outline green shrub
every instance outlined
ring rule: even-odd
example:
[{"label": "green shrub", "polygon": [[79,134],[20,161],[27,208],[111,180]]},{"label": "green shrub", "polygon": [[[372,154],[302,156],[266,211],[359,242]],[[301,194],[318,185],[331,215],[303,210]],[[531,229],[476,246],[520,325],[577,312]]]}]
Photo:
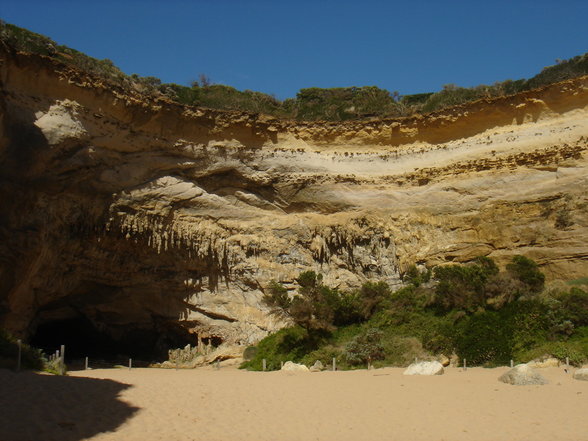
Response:
[{"label": "green shrub", "polygon": [[294,297],[289,308],[289,314],[296,324],[308,330],[324,330],[329,331],[333,329],[333,323],[339,298],[338,292],[322,284],[322,275],[316,273],[312,271],[307,271],[300,274],[297,280],[300,287],[298,291],[299,295]]},{"label": "green shrub", "polygon": [[544,288],[545,277],[539,269],[537,264],[532,260],[524,256],[518,255],[512,258],[512,262],[507,265],[507,270],[516,278],[522,282],[527,289],[529,293],[538,293]]},{"label": "green shrub", "polygon": [[420,288],[413,285],[409,285],[400,289],[393,293],[388,298],[383,301],[382,308],[387,310],[392,313],[401,315],[406,312],[415,311],[421,311],[432,304],[434,297],[432,292],[427,289]]},{"label": "green shrub", "polygon": [[511,330],[505,324],[501,317],[499,312],[491,311],[484,311],[475,314],[469,317],[460,324],[459,329],[456,333],[456,351],[459,357],[467,359],[468,365],[486,365],[507,364],[511,358],[512,354],[511,343]]},{"label": "green shrub", "polygon": [[431,270],[428,269],[424,271],[419,270],[416,265],[410,265],[402,277],[403,282],[410,284],[416,287],[418,287],[422,284],[429,282],[432,274]]},{"label": "green shrub", "polygon": [[576,56],[568,60],[560,60],[554,65],[546,67],[538,74],[526,81],[525,88],[526,90],[539,87],[568,79],[577,77],[588,74],[588,53],[582,55]]},{"label": "green shrub", "polygon": [[288,294],[288,290],[282,285],[273,280],[272,280],[262,298],[262,302],[266,305],[271,308],[274,314],[289,316],[289,309],[292,303],[292,301]]},{"label": "green shrub", "polygon": [[[424,349],[420,339],[414,337],[410,337],[394,335],[393,333],[385,333],[382,342],[385,357],[381,365],[404,367],[412,363],[416,358],[420,360],[427,359],[431,357],[430,353]],[[379,363],[373,364],[378,367]]]},{"label": "green shrub", "polygon": [[475,263],[467,265],[449,265],[436,267],[434,271],[434,277],[438,283],[435,290],[436,296],[435,303],[445,310],[458,309],[473,311],[480,307],[484,306],[486,302],[485,285],[490,276],[494,276],[499,272],[493,261],[487,258],[479,258]]},{"label": "green shrub", "polygon": [[359,291],[359,299],[360,305],[355,306],[356,309],[361,311],[358,318],[369,319],[379,307],[383,300],[390,297],[391,293],[390,289],[387,283],[381,281],[379,282],[374,282],[368,281],[362,285]]},{"label": "green shrub", "polygon": [[510,303],[518,299],[527,292],[525,285],[515,277],[509,273],[500,273],[489,277],[484,286],[484,291],[486,299],[486,306],[498,311]]},{"label": "green shrub", "polygon": [[[544,278],[534,261],[516,255],[506,271],[500,271],[491,259],[481,257],[466,265],[451,265],[435,268],[435,281],[430,284],[417,286],[413,283],[391,294],[387,284],[368,282],[358,291],[348,293],[337,291],[323,285],[321,276],[311,271],[299,275],[299,308],[312,319],[330,320],[328,327],[302,326],[291,335],[280,340],[272,335],[258,346],[257,365],[259,369],[261,358],[275,358],[277,363],[289,359],[302,360],[309,365],[318,360],[328,365],[335,356],[341,369],[353,368],[367,364],[369,357],[375,366],[408,364],[416,357],[423,359],[439,353],[449,355],[455,352],[471,365],[494,365],[507,364],[511,358],[519,360],[548,347],[554,355],[562,356],[564,350],[571,359],[580,361],[588,352],[588,294],[575,286],[567,291],[549,290],[538,295],[538,290],[542,289]],[[276,285],[272,288],[274,304],[288,305],[289,298],[283,286]],[[270,344],[265,356],[259,356],[264,344]],[[451,301],[439,305],[444,298]]]},{"label": "green shrub", "polygon": [[370,328],[349,342],[345,350],[344,357],[349,364],[355,366],[369,364],[376,360],[381,360],[385,358],[384,348],[381,341],[383,336],[383,334],[381,330],[374,328]]},{"label": "green shrub", "polygon": [[337,364],[340,368],[343,361],[343,350],[337,346],[330,344],[324,346],[305,355],[301,360],[302,363],[308,366],[312,366],[318,359],[325,367],[332,366],[332,361],[334,357],[337,361]]},{"label": "green shrub", "polygon": [[297,325],[311,331],[333,331],[335,327],[348,325],[359,322],[371,315],[383,298],[390,293],[388,285],[383,282],[374,283],[368,282],[357,292],[341,292],[322,284],[322,276],[312,271],[305,271],[298,276],[297,281],[299,285],[298,294],[291,298],[285,288],[276,282],[272,281],[262,299],[263,303],[271,308],[274,313],[290,319]]},{"label": "green shrub", "polygon": [[421,105],[427,102],[427,100],[435,93],[432,92],[428,93],[422,93],[418,94],[406,95],[402,96],[400,102],[405,105],[410,106]]},{"label": "green shrub", "polygon": [[[257,344],[255,354],[250,360],[242,362],[241,368],[258,371],[262,370],[262,360],[266,359],[267,370],[279,370],[282,362],[291,361],[299,361],[308,353],[318,348],[323,339],[315,334],[309,334],[307,330],[301,327],[297,326],[282,329],[277,332],[266,337]],[[250,349],[250,353],[254,352]]]},{"label": "green shrub", "polygon": [[[62,372],[61,361],[59,358],[52,360],[44,360],[44,365],[43,370],[46,372],[56,375],[62,375]],[[64,371],[63,374],[67,374],[67,367],[64,363],[63,369],[64,367]]]},{"label": "green shrub", "polygon": [[588,293],[579,288],[573,287],[568,292],[562,293],[558,300],[561,302],[561,308],[565,317],[572,321],[575,326],[588,326]]},{"label": "green shrub", "polygon": [[430,112],[444,108],[454,106],[485,97],[490,97],[494,95],[493,90],[488,86],[478,86],[475,88],[467,88],[459,87],[453,84],[448,84],[443,86],[443,90],[433,94],[428,98],[422,108],[423,112]]},{"label": "green shrub", "polygon": [[[361,292],[354,291],[350,292],[338,292],[337,290],[338,298],[334,299],[334,311],[333,323],[336,327],[345,326],[361,322],[365,319],[365,314],[370,314],[366,308],[365,300],[362,296]],[[375,308],[376,304],[372,307]]]},{"label": "green shrub", "polygon": [[565,362],[567,356],[571,365],[581,366],[588,361],[588,340],[578,341],[571,340],[564,342],[560,341],[554,342],[545,342],[539,345],[533,347],[527,350],[515,353],[514,356],[518,361],[526,362],[546,356],[557,358],[562,362]]},{"label": "green shrub", "polygon": [[372,86],[364,87],[334,88],[315,88],[301,89],[297,94],[296,99],[287,103],[295,118],[301,120],[325,120],[338,121],[377,115],[381,116],[398,114],[398,106],[389,91]]},{"label": "green shrub", "polygon": [[520,300],[510,304],[498,313],[502,321],[501,327],[510,331],[510,340],[511,352],[518,353],[533,347],[545,341],[549,338],[551,328],[553,323],[549,314],[549,307],[544,303],[537,300]]}]

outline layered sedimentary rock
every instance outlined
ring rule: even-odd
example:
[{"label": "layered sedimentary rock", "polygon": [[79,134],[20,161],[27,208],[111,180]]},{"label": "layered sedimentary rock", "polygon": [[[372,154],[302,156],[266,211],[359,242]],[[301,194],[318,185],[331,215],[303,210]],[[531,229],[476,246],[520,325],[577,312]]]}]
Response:
[{"label": "layered sedimentary rock", "polygon": [[401,274],[410,264],[433,266],[449,262],[465,262],[483,254],[503,263],[516,253],[535,259],[551,280],[585,277],[588,266],[587,166],[588,136],[588,76],[522,94],[468,104],[432,114],[398,119],[329,123],[284,121],[260,115],[188,107],[121,89],[44,57],[1,51],[0,144],[0,325],[26,338],[47,322],[84,317],[95,328],[121,340],[139,331],[150,332],[160,349],[200,339],[216,344],[249,345],[281,325],[260,302],[271,279],[295,290],[295,276],[307,269],[322,273],[328,285],[349,289],[371,278],[398,286]]}]

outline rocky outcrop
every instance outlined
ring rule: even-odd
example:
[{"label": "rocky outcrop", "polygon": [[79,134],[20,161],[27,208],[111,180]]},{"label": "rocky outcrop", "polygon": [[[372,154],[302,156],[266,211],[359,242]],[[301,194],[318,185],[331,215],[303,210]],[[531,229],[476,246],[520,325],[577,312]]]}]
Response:
[{"label": "rocky outcrop", "polygon": [[324,283],[341,288],[354,287],[371,278],[399,286],[402,270],[414,263],[427,266],[466,261],[483,254],[504,263],[514,254],[524,254],[537,261],[550,278],[573,279],[585,275],[588,264],[587,136],[588,76],[522,94],[477,102],[428,115],[398,119],[328,123],[283,121],[261,115],[189,107],[115,87],[42,56],[16,53],[0,50],[0,199],[3,205],[0,221],[0,326],[26,338],[48,324],[82,319],[98,330],[133,347],[141,342],[165,355],[170,347],[251,344],[282,325],[259,301],[272,279],[294,291],[296,275],[309,268],[324,274]]},{"label": "rocky outcrop", "polygon": [[516,385],[544,385],[549,383],[542,375],[526,364],[519,364],[514,367],[499,377],[499,381],[509,384]]},{"label": "rocky outcrop", "polygon": [[161,363],[152,363],[151,367],[182,369],[189,369],[213,364],[218,367],[222,361],[228,360],[232,363],[242,361],[242,351],[236,346],[226,345],[222,345],[216,348],[209,346],[193,347],[189,344],[182,348],[173,349],[168,352],[168,359]]}]

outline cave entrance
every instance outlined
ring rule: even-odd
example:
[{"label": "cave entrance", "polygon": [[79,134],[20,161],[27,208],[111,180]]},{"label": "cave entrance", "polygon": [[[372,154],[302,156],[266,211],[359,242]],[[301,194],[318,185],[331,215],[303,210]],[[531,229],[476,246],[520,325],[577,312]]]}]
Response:
[{"label": "cave entrance", "polygon": [[194,337],[187,333],[174,328],[153,329],[133,328],[118,333],[120,337],[115,338],[108,332],[97,329],[92,322],[83,316],[60,319],[41,323],[31,337],[29,343],[33,346],[40,348],[48,355],[55,353],[64,344],[67,363],[83,361],[88,356],[91,366],[97,367],[96,362],[104,363],[104,367],[114,364],[127,364],[129,358],[133,358],[133,366],[145,366],[152,362],[166,361],[168,357],[168,350],[184,346],[189,343],[194,344]]},{"label": "cave entrance", "polygon": [[124,354],[128,352],[125,347],[115,340],[109,335],[96,329],[90,321],[83,317],[77,317],[52,321],[44,323],[38,326],[35,332],[30,339],[30,344],[41,349],[47,354],[52,354],[59,349],[61,345],[65,345],[66,360],[79,359],[87,357],[96,359],[111,360],[113,361],[119,358]]}]

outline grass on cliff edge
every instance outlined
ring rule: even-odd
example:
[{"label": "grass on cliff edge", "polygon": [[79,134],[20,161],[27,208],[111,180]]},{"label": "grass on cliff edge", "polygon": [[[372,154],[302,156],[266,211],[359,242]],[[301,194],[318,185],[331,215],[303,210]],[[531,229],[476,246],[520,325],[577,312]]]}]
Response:
[{"label": "grass on cliff edge", "polygon": [[[299,279],[303,286],[294,296],[278,284],[273,284],[265,300],[276,314],[289,318],[294,324],[266,337],[256,346],[248,348],[241,369],[262,370],[262,360],[266,359],[268,371],[280,369],[281,363],[290,360],[310,366],[317,360],[329,367],[335,357],[339,369],[365,368],[368,363],[376,367],[389,366],[406,366],[415,359],[432,359],[442,354],[468,360],[468,366],[508,365],[511,359],[520,363],[550,355],[564,361],[567,356],[572,364],[579,365],[588,362],[588,292],[576,286],[553,288],[545,287],[543,275],[533,261],[522,256],[516,256],[506,268],[500,269],[488,258],[477,259],[466,265],[447,265],[431,271],[420,271],[413,267],[404,274],[405,287],[394,292],[382,289],[372,309],[366,314],[365,302],[374,300],[373,290],[342,293],[324,286],[318,276],[311,272],[302,273]],[[346,304],[344,324],[336,324],[341,318],[341,306],[339,302]]]},{"label": "grass on cliff edge", "polygon": [[430,112],[481,99],[509,95],[588,74],[588,53],[565,60],[558,60],[555,65],[546,67],[538,74],[529,79],[509,80],[488,85],[465,88],[452,84],[444,85],[442,91],[401,96],[397,91],[391,92],[374,86],[335,88],[313,88],[301,89],[295,97],[281,101],[270,95],[250,90],[240,91],[227,85],[213,84],[204,74],[188,86],[162,82],[157,77],[142,77],[136,74],[126,75],[108,59],[98,60],[74,49],[58,44],[49,38],[0,20],[0,40],[14,50],[44,55],[73,66],[123,88],[157,96],[164,96],[183,104],[227,110],[238,110],[306,121],[310,120],[339,121],[377,117],[393,117]]}]

